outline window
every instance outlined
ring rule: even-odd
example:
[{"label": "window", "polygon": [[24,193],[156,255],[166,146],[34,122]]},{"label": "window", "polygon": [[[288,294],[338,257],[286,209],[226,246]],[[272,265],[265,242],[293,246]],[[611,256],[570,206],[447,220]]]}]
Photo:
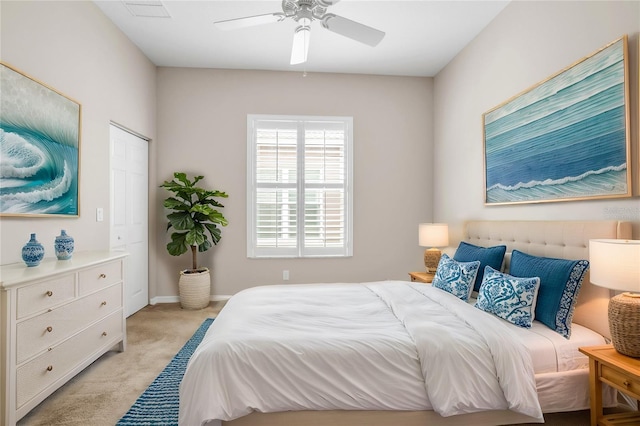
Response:
[{"label": "window", "polygon": [[352,204],[352,117],[269,116],[259,115],[248,115],[248,238],[247,251],[249,257],[287,257],[352,256],[351,210]]}]

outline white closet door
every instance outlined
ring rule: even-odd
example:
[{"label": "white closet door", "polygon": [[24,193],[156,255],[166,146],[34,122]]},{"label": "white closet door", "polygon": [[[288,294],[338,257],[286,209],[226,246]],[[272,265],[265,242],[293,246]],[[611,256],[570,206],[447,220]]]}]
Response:
[{"label": "white closet door", "polygon": [[125,262],[125,308],[126,316],[130,316],[148,304],[149,299],[148,284],[148,141],[112,125],[110,131],[111,206],[110,217],[110,246],[112,250],[124,250],[130,254]]}]

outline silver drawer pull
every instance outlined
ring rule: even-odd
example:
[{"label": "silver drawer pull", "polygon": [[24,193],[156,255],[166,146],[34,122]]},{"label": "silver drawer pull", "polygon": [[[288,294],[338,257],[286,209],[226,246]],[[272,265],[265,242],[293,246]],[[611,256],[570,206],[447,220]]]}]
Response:
[{"label": "silver drawer pull", "polygon": [[102,279],[106,278],[106,274],[102,273],[99,275],[99,278],[103,278]]},{"label": "silver drawer pull", "polygon": [[102,334],[102,336],[107,336],[107,332],[105,330]]},{"label": "silver drawer pull", "polygon": [[106,306],[107,304],[107,302],[106,301],[102,301],[100,306]]},{"label": "silver drawer pull", "polygon": [[47,332],[52,332],[53,329],[52,326],[48,326],[46,329]]},{"label": "silver drawer pull", "polygon": [[50,372],[51,371],[53,370],[53,366],[51,365],[50,365],[45,369]]},{"label": "silver drawer pull", "polygon": [[48,292],[47,290],[46,294],[45,292],[46,296],[51,297],[53,294],[53,292],[49,290]]}]

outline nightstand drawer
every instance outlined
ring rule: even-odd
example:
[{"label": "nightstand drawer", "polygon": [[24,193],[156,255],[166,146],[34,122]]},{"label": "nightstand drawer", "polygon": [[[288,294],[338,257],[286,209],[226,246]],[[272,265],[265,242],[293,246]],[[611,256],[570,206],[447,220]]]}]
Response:
[{"label": "nightstand drawer", "polygon": [[411,282],[427,283],[431,283],[434,277],[434,274],[430,273],[422,272],[409,272],[409,274]]},{"label": "nightstand drawer", "polygon": [[600,364],[600,375],[602,379],[607,381],[615,387],[636,399],[640,399],[640,381],[636,380],[621,372],[604,364]]}]

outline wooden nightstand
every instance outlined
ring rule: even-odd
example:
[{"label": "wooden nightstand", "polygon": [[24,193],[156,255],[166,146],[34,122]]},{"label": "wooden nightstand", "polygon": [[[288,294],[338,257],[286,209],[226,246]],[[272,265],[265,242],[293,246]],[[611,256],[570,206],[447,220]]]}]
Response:
[{"label": "wooden nightstand", "polygon": [[430,273],[422,272],[409,272],[409,275],[412,282],[431,283],[434,277],[434,274]]},{"label": "wooden nightstand", "polygon": [[582,347],[578,350],[589,357],[590,406],[591,412],[591,426],[604,426],[640,424],[640,411],[616,414],[603,415],[602,398],[602,382],[637,400],[640,400],[640,359],[629,357],[619,353],[610,345]]}]

